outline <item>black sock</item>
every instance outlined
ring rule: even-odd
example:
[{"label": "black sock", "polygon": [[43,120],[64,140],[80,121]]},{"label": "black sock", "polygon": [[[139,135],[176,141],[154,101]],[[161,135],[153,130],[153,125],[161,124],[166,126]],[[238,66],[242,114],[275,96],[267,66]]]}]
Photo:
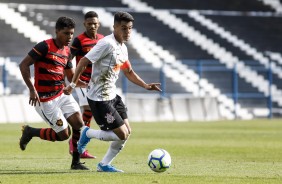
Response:
[{"label": "black sock", "polygon": [[76,164],[80,162],[80,156],[79,152],[75,151],[77,152],[73,152],[72,159],[72,164]]},{"label": "black sock", "polygon": [[30,127],[30,134],[34,137],[40,137],[40,134],[41,128],[36,128]]}]

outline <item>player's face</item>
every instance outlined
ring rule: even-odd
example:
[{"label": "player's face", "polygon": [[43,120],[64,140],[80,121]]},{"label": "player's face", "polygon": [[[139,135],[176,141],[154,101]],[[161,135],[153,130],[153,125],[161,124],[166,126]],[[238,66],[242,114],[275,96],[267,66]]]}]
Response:
[{"label": "player's face", "polygon": [[129,40],[133,26],[133,22],[129,21],[131,22],[121,21],[121,23],[118,23],[114,25],[114,29],[115,37],[116,38],[118,42],[122,43],[123,42],[127,42]]},{"label": "player's face", "polygon": [[91,17],[93,18],[88,18],[84,21],[84,25],[87,33],[88,34],[92,36],[96,35],[97,32],[99,27],[100,26],[99,21],[97,17]]},{"label": "player's face", "polygon": [[60,30],[56,30],[56,39],[58,43],[56,44],[60,44],[57,46],[68,46],[70,44],[74,34],[74,28],[69,28],[65,27],[65,28]]}]

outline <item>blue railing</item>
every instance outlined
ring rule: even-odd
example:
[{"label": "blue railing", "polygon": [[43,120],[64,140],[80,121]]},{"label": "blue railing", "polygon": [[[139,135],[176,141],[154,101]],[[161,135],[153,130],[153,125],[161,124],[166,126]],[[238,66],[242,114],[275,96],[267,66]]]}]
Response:
[{"label": "blue railing", "polygon": [[[232,68],[228,69],[222,64],[215,60],[182,60],[183,64],[186,64],[189,68],[193,70],[198,74],[199,78],[205,78],[211,83],[212,83],[211,79],[204,75],[214,73],[227,72],[228,79],[224,80],[229,82],[228,90],[224,91],[224,90],[220,85],[218,86],[214,83],[215,87],[223,91],[220,92],[230,98],[232,98],[235,106],[245,100],[243,99],[249,99],[257,101],[257,100],[261,100],[263,104],[261,107],[269,109],[269,113],[268,117],[272,119],[272,106],[273,108],[272,99],[271,86],[273,81],[272,76],[272,72],[271,67],[266,68],[257,62],[253,61],[246,61],[246,65],[250,67],[254,71],[259,72],[264,75],[265,79],[269,82],[268,87],[269,92],[267,96],[253,87],[243,79],[239,77],[236,65]],[[160,81],[162,85],[162,92],[160,93],[160,97],[169,97],[171,93],[165,88],[169,85],[166,81],[166,76],[164,72],[162,67],[159,71],[159,79],[155,79]],[[123,92],[126,93],[128,92],[128,83],[126,79],[127,78],[123,78],[122,83]],[[144,67],[138,68],[134,67],[138,74],[139,73],[146,70],[147,71]],[[241,86],[243,82],[246,86],[247,91]],[[233,113],[237,117],[236,107]],[[151,72],[157,72],[155,70]],[[200,84],[199,87],[200,90]]]},{"label": "blue railing", "polygon": [[[267,76],[266,80],[268,80],[268,97],[263,94],[258,92],[254,92],[250,93],[239,92],[238,83],[238,74],[237,67],[235,64],[232,69],[228,69],[224,66],[218,63],[218,61],[208,60],[209,61],[203,60],[185,60],[182,62],[188,64],[189,68],[190,68],[196,71],[200,78],[203,78],[203,73],[208,72],[228,72],[232,73],[232,77],[230,81],[231,83],[232,81],[232,92],[231,94],[227,93],[223,94],[229,97],[232,97],[235,107],[238,103],[238,99],[257,98],[257,99],[262,98],[267,98],[267,108],[269,109],[269,113],[268,118],[272,118],[272,97],[271,86],[273,82],[273,75],[270,63],[269,64],[268,68],[261,66],[258,62],[254,61],[246,61],[247,66],[251,67],[254,71],[266,72]],[[236,107],[234,113],[237,118],[237,116]]]},{"label": "blue railing", "polygon": [[[269,82],[268,89],[269,92],[267,96],[259,92],[239,92],[239,86],[238,73],[236,65],[232,68],[228,69],[223,65],[214,60],[207,61],[205,60],[183,60],[183,63],[187,64],[188,67],[193,70],[198,74],[200,78],[205,78],[205,73],[210,72],[229,72],[231,77],[229,81],[231,82],[232,90],[227,93],[222,93],[225,95],[233,99],[235,105],[237,104],[239,99],[249,99],[247,98],[258,99],[267,98],[267,104],[266,106],[269,110],[269,118],[272,118],[272,106],[273,108],[272,99],[271,86],[273,82],[273,76],[271,67],[265,68],[260,65],[256,65],[256,61],[251,67],[249,62],[248,65],[255,71],[259,71],[267,73],[266,78]],[[153,81],[158,81],[162,84],[161,86],[162,92],[160,92],[160,97],[166,97],[170,95],[170,91],[167,91],[167,82],[165,73],[163,69],[164,65],[157,71],[159,74],[159,79]],[[5,63],[2,68],[2,78],[4,93],[8,85],[7,74]],[[124,94],[128,93],[128,81],[122,74],[122,90]],[[141,67],[134,67],[137,73],[147,71],[148,73],[147,65]],[[237,115],[236,109],[234,112],[235,116]],[[156,72],[155,68],[155,70],[151,72]],[[220,89],[220,85],[218,88]]]},{"label": "blue railing", "polygon": [[3,88],[3,92],[4,96],[6,94],[7,84],[8,86],[7,74],[6,65],[5,61],[4,61],[2,69],[2,78]]}]

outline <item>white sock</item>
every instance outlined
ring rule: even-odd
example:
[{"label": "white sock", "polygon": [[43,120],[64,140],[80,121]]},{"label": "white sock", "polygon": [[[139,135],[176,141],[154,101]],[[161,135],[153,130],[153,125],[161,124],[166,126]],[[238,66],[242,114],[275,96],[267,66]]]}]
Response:
[{"label": "white sock", "polygon": [[126,142],[126,140],[121,140],[117,141],[114,141],[111,143],[109,148],[107,152],[104,157],[100,163],[103,165],[110,165],[111,163],[118,154],[123,148]]},{"label": "white sock", "polygon": [[107,131],[99,130],[89,129],[86,133],[87,137],[90,138],[94,138],[104,141],[118,141],[120,140],[118,136],[112,131]]}]

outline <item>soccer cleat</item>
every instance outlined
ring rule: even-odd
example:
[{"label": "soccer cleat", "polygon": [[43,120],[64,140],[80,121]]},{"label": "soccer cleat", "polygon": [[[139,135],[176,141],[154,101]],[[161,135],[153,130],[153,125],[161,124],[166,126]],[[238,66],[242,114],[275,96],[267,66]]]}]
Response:
[{"label": "soccer cleat", "polygon": [[89,170],[89,168],[87,168],[84,164],[84,163],[79,162],[77,163],[72,163],[71,168],[73,170]]},{"label": "soccer cleat", "polygon": [[[96,156],[91,155],[88,151],[89,150],[85,150],[84,153],[81,154],[80,157],[81,158],[85,159],[83,158],[93,159],[91,158],[96,159]],[[72,155],[73,155],[73,151],[74,147],[73,149],[72,139],[70,139],[69,142],[69,154]]]},{"label": "soccer cleat", "polygon": [[125,172],[123,171],[118,169],[111,165],[107,165],[103,166],[102,165],[100,162],[97,166],[97,171],[100,172]]},{"label": "soccer cleat", "polygon": [[30,127],[28,125],[24,125],[23,127],[22,125],[22,136],[21,136],[19,144],[21,149],[22,150],[24,151],[25,150],[27,145],[32,138],[32,136],[30,134]]},{"label": "soccer cleat", "polygon": [[78,145],[77,148],[79,153],[81,154],[85,152],[85,148],[87,144],[90,140],[90,138],[88,138],[86,134],[87,130],[89,130],[89,127],[85,126],[85,127],[81,133],[80,138],[78,141]]},{"label": "soccer cleat", "polygon": [[81,155],[80,153],[80,158],[85,158],[92,159],[96,159],[96,156],[91,155],[88,151],[89,150],[85,150]]}]

